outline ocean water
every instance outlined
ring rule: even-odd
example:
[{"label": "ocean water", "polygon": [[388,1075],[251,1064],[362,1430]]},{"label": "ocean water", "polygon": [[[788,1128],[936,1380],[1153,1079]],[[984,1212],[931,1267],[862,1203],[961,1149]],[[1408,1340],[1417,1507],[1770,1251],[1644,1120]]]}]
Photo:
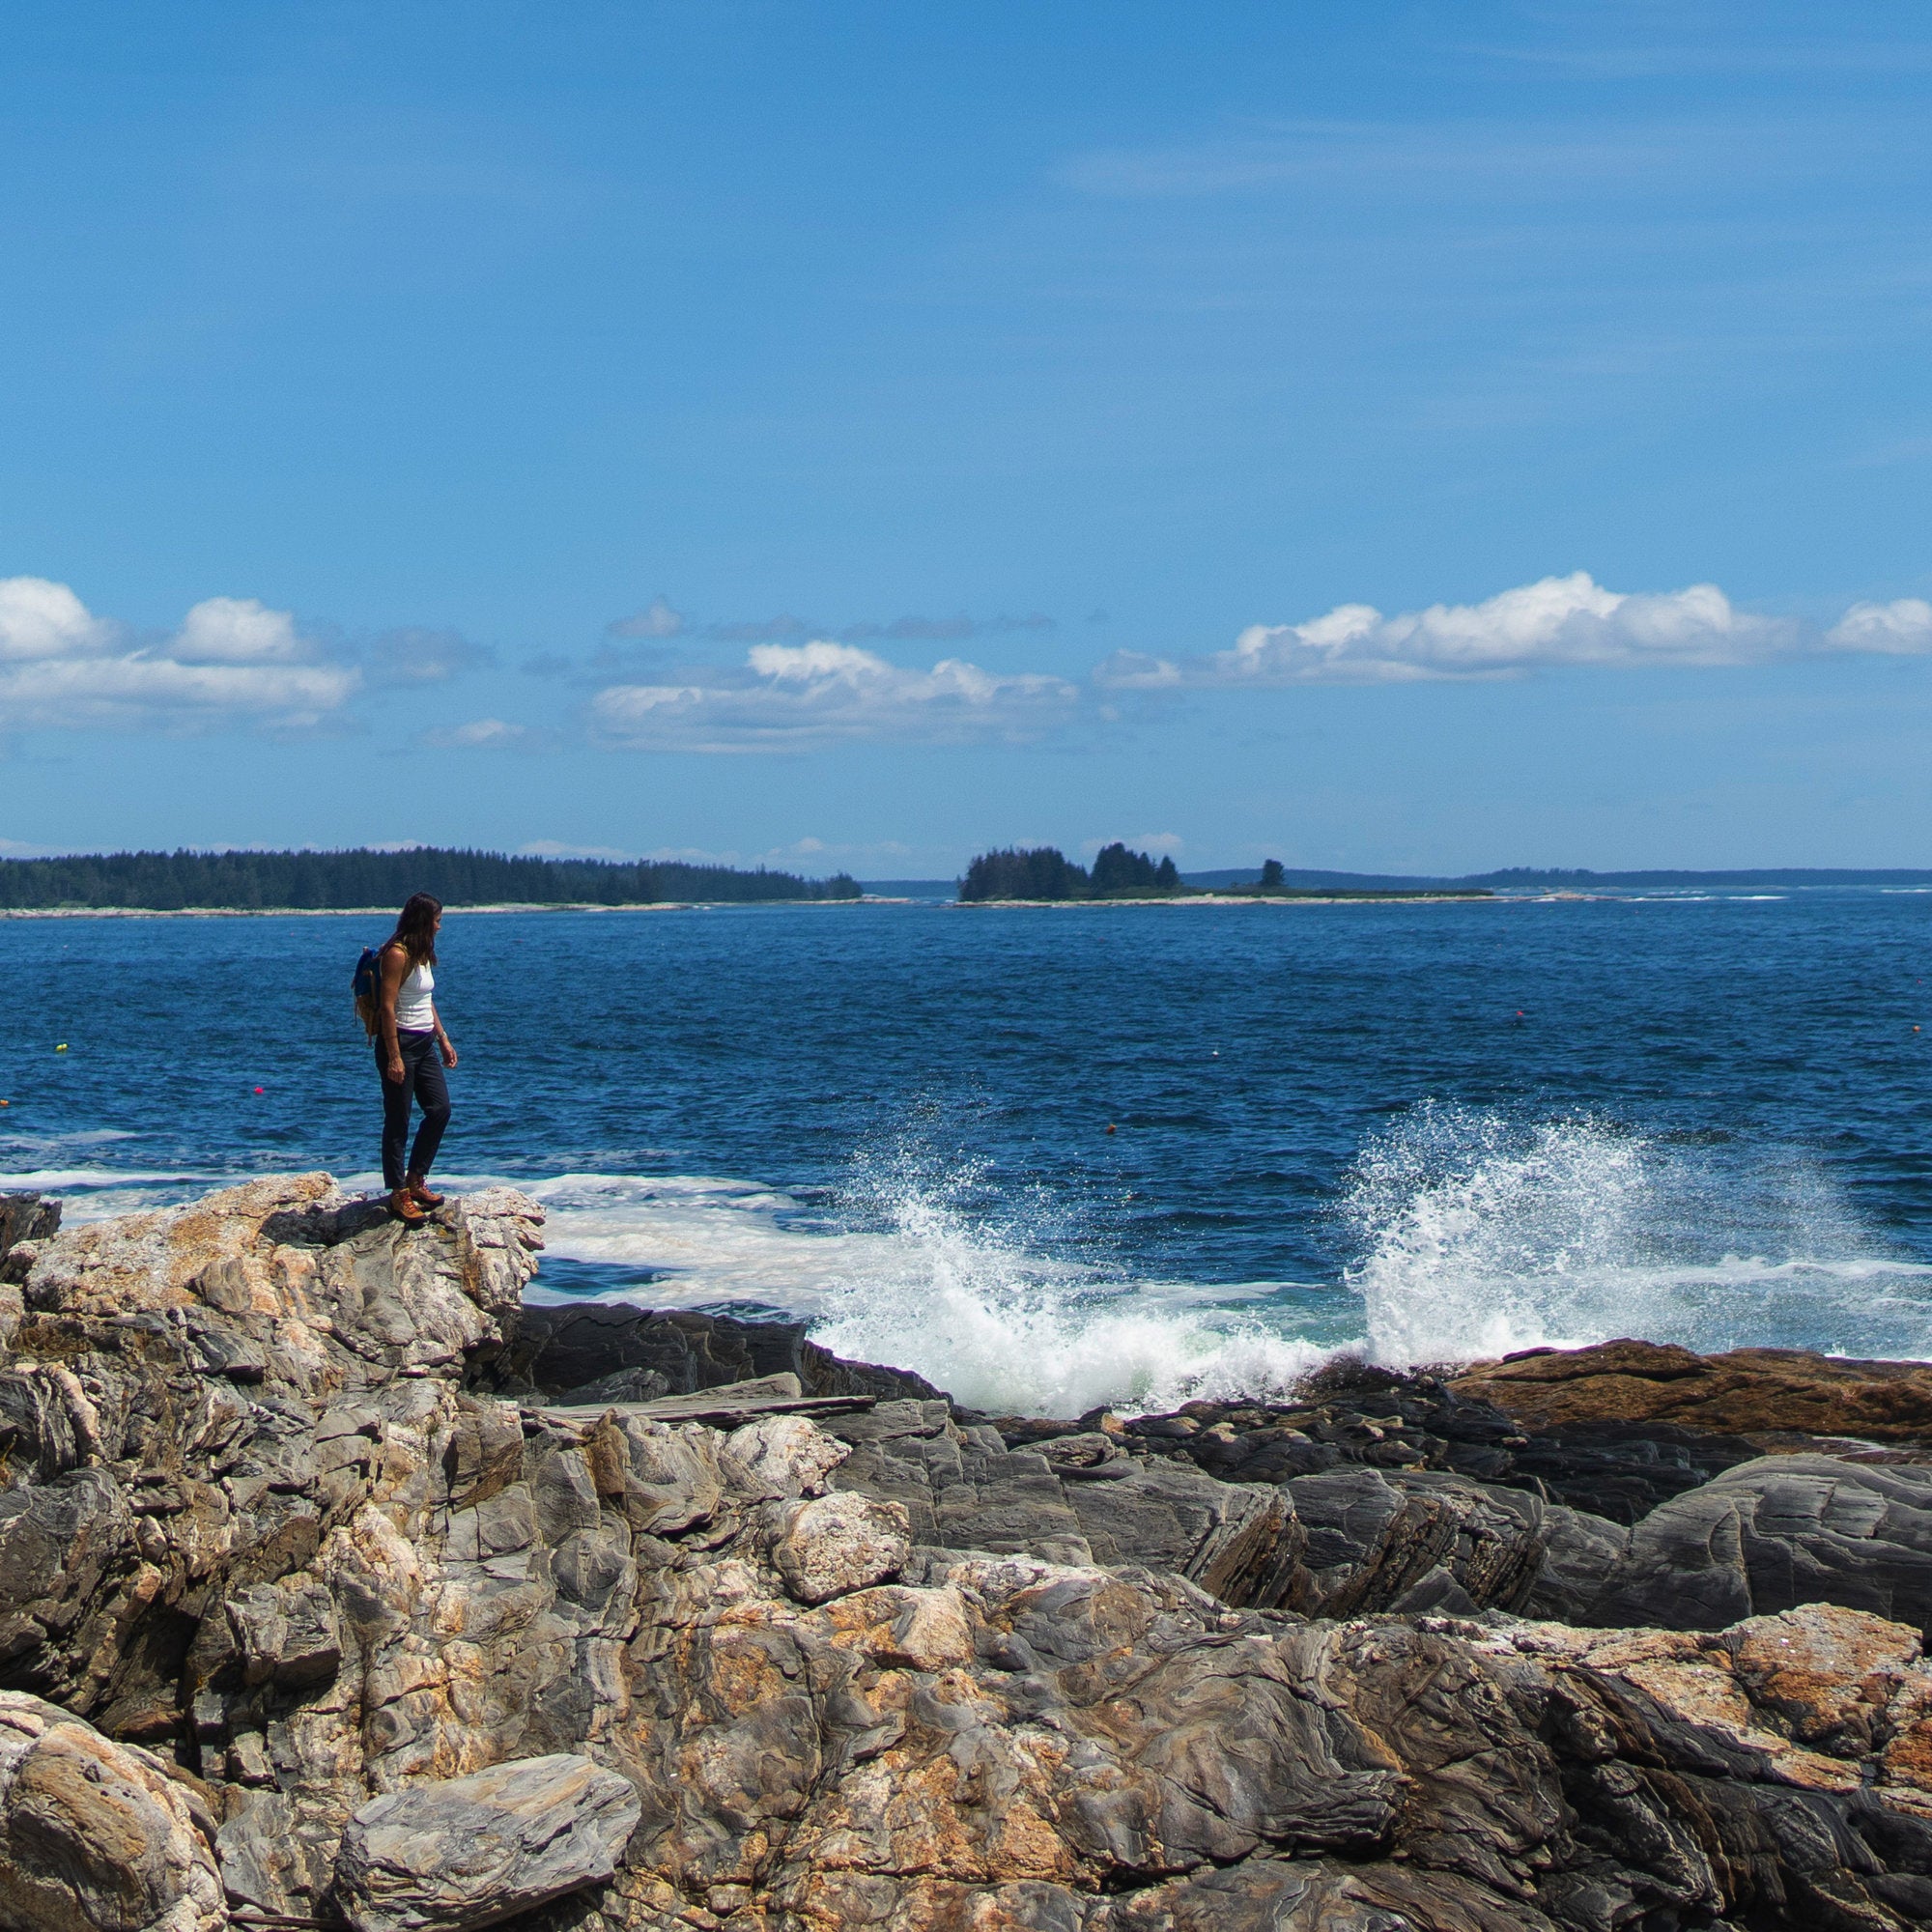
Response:
[{"label": "ocean water", "polygon": [[[1276,1389],[1339,1349],[1407,1364],[1634,1334],[1708,1349],[1757,1343],[1932,1358],[1932,1000],[1926,982],[1932,895],[1843,889],[1493,903],[952,908],[932,903],[449,916],[442,934],[439,1003],[463,1055],[439,1178],[455,1186],[512,1179],[549,1207],[542,1293],[798,1313],[839,1352],[911,1366],[979,1406],[1058,1413]],[[375,1189],[379,1086],[347,989],[356,952],[385,933],[381,917],[0,920],[0,967],[13,1008],[0,1060],[0,1184],[61,1192],[76,1219],[190,1196],[242,1175],[320,1167]]]}]

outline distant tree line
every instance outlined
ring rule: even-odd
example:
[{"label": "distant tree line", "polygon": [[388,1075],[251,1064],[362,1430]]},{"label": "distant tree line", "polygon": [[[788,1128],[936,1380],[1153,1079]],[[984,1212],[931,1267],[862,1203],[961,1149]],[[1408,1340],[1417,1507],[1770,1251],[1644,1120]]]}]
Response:
[{"label": "distant tree line", "polygon": [[200,907],[249,909],[338,909],[401,904],[412,892],[428,892],[452,907],[505,903],[628,905],[684,901],[728,902],[857,899],[862,888],[846,873],[813,881],[786,872],[671,863],[631,863],[511,856],[479,850],[426,847],[396,851],[149,852],[0,861],[0,909],[119,908],[167,911]]},{"label": "distant tree line", "polygon": [[1063,901],[1157,897],[1186,895],[1231,898],[1392,899],[1491,896],[1487,891],[1466,886],[1386,889],[1327,884],[1293,885],[1281,861],[1266,859],[1257,880],[1217,885],[1183,882],[1171,857],[1157,862],[1116,841],[1096,854],[1091,871],[1067,860],[1058,848],[1002,849],[976,856],[957,887],[961,902],[1014,900]]},{"label": "distant tree line", "polygon": [[961,902],[1008,899],[1063,900],[1172,895],[1184,890],[1171,856],[1156,863],[1148,854],[1130,852],[1123,842],[1115,842],[1097,852],[1091,872],[1049,846],[1022,850],[1008,848],[980,855],[972,861],[958,889]]}]

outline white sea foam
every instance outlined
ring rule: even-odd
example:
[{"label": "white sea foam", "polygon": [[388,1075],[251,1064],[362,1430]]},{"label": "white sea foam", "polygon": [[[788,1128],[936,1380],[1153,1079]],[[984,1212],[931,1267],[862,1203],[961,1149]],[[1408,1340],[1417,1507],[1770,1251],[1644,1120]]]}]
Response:
[{"label": "white sea foam", "polygon": [[1168,1406],[1191,1397],[1283,1389],[1326,1354],[1326,1348],[1272,1328],[1263,1311],[1277,1286],[1254,1283],[1226,1291],[1125,1279],[1051,1258],[1008,1232],[980,1225],[927,1179],[892,1172],[855,1189],[853,1227],[830,1222],[787,1194],[720,1178],[574,1175],[524,1185],[546,1203],[548,1251],[565,1260],[629,1266],[658,1277],[624,1297],[656,1306],[752,1301],[807,1317],[815,1339],[841,1354],[913,1369],[969,1405],[997,1410],[1073,1414],[1104,1403],[1142,1408]]},{"label": "white sea foam", "polygon": [[1364,1150],[1343,1207],[1362,1255],[1347,1278],[1363,1299],[1370,1355],[1388,1364],[1463,1360],[1536,1346],[1576,1346],[1628,1335],[1712,1350],[1740,1346],[1804,1346],[1881,1356],[1932,1353],[1932,1268],[1889,1256],[1815,1165],[1799,1156],[1669,1144],[1583,1117],[1525,1123],[1460,1108],[1421,1107]]},{"label": "white sea foam", "polygon": [[32,1191],[61,1196],[67,1224],[88,1221],[188,1199],[240,1179],[161,1170],[113,1169],[97,1166],[43,1166],[0,1173],[0,1192]]},{"label": "white sea foam", "polygon": [[[512,1180],[547,1205],[549,1258],[595,1270],[582,1282],[554,1264],[532,1288],[539,1300],[584,1289],[652,1306],[754,1305],[792,1313],[836,1352],[912,1369],[978,1408],[1073,1415],[1103,1403],[1126,1410],[1169,1407],[1190,1398],[1277,1394],[1341,1349],[1401,1366],[1634,1335],[1709,1350],[1750,1344],[1805,1346],[1869,1355],[1932,1356],[1932,1268],[1890,1256],[1814,1164],[1795,1155],[1644,1136],[1588,1117],[1525,1122],[1450,1106],[1422,1106],[1369,1142],[1354,1166],[1339,1211],[1353,1262],[1340,1284],[1157,1281],[1093,1261],[1050,1199],[1003,1199],[986,1175],[895,1151],[864,1162],[833,1205],[728,1177],[580,1173]],[[52,1163],[0,1178],[0,1185],[62,1194],[71,1222],[190,1198],[236,1178]],[[452,1174],[444,1184],[461,1191],[507,1177]],[[346,1175],[345,1186],[376,1193],[379,1176]]]},{"label": "white sea foam", "polygon": [[867,1272],[842,1278],[812,1333],[837,1352],[911,1366],[972,1406],[1072,1416],[1104,1403],[1125,1410],[1170,1407],[1191,1398],[1281,1392],[1329,1352],[1303,1339],[1279,1332],[1255,1312],[1204,1305],[1201,1292],[1048,1264],[1009,1237],[976,1227],[946,1203],[911,1191],[891,1204],[892,1222]]}]

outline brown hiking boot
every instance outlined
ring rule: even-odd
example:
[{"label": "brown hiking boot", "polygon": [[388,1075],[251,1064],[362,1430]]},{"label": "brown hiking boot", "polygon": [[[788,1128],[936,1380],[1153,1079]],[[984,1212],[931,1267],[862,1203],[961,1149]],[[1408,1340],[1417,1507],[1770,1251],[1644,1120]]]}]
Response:
[{"label": "brown hiking boot", "polygon": [[425,1177],[411,1176],[407,1184],[407,1191],[418,1206],[427,1209],[432,1209],[443,1205],[445,1197],[441,1194],[433,1191],[428,1187]]},{"label": "brown hiking boot", "polygon": [[407,1186],[392,1191],[389,1197],[388,1204],[392,1215],[407,1226],[419,1226],[426,1220],[425,1214],[412,1197],[411,1190]]}]

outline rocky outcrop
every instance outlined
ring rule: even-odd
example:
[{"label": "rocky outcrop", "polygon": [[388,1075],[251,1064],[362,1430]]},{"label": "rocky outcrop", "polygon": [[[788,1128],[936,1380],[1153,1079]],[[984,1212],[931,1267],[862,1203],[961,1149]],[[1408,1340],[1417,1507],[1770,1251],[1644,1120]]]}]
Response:
[{"label": "rocky outcrop", "polygon": [[1590,1932],[1903,1926],[1932,1921],[1931,1467],[1763,1445],[1673,1419],[1530,1423],[1462,1382],[1338,1367],[1288,1405],[1191,1405],[1177,1417],[992,1422],[895,1371],[821,1360],[795,1327],[598,1309],[525,1310],[542,1215],[513,1192],[474,1196],[406,1231],[311,1175],[256,1183],[180,1209],[34,1236],[0,1297],[0,1923],[185,1932],[253,1923],[426,1932],[509,1921],[547,1932]]},{"label": "rocky outcrop", "polygon": [[0,1193],[0,1280],[9,1281],[20,1279],[38,1252],[38,1243],[57,1232],[62,1218],[61,1203],[44,1199],[37,1192]]},{"label": "rocky outcrop", "polygon": [[[1106,1427],[1136,1452],[1185,1460],[1224,1482],[1272,1484],[1347,1465],[1367,1465],[1391,1472],[1427,1468],[1461,1475],[1486,1485],[1525,1489],[1549,1500],[1626,1523],[1772,1446],[1816,1446],[1801,1434],[1755,1438],[1656,1421],[1579,1420],[1527,1424],[1484,1397],[1478,1383],[1429,1375],[1399,1375],[1345,1358],[1314,1375],[1293,1403],[1191,1402],[1176,1413],[1127,1419],[1082,1418],[1081,1428]],[[1017,1447],[1067,1435],[1069,1424],[1032,1418],[998,1418],[1002,1437]]]},{"label": "rocky outcrop", "polygon": [[1704,1357],[1678,1347],[1625,1340],[1574,1350],[1535,1350],[1477,1366],[1448,1384],[1455,1395],[1487,1403],[1520,1422],[1543,1429],[1565,1424],[1677,1424],[1700,1432],[1787,1438],[1795,1434],[1905,1444],[1920,1450],[1932,1439],[1932,1364],[1842,1360],[1806,1350],[1747,1349]]},{"label": "rocky outcrop", "polygon": [[516,1341],[490,1377],[491,1386],[507,1393],[540,1394],[555,1403],[642,1402],[784,1374],[796,1377],[804,1393],[819,1397],[868,1395],[886,1398],[936,1398],[942,1393],[912,1372],[840,1359],[808,1339],[805,1322],[746,1321],[690,1311],[655,1312],[623,1305],[591,1303],[526,1307]]}]

